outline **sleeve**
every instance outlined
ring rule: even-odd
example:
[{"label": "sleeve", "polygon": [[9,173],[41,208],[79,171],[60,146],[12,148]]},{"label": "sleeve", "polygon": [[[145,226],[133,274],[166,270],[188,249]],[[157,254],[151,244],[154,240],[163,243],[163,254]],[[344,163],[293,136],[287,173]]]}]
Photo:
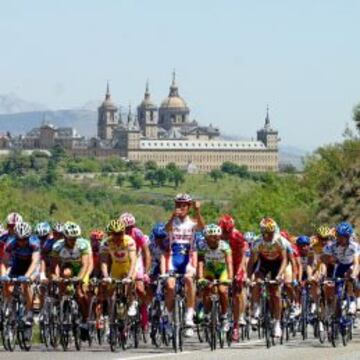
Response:
[{"label": "sleeve", "polygon": [[227,255],[231,255],[231,249],[228,243],[227,242],[223,242],[223,250],[225,254],[225,255],[229,256]]},{"label": "sleeve", "polygon": [[90,255],[92,254],[92,250],[89,241],[85,239],[81,239],[80,246],[79,244],[80,250],[81,255]]},{"label": "sleeve", "polygon": [[53,245],[52,250],[50,255],[55,258],[59,257],[59,254],[61,246],[61,241],[58,241]]},{"label": "sleeve", "polygon": [[11,241],[5,244],[5,251],[7,254],[11,254],[15,247],[15,240],[11,240]]},{"label": "sleeve", "polygon": [[136,242],[140,248],[143,248],[148,242],[148,238],[143,233],[140,229],[135,229],[135,234],[134,238],[136,239]]},{"label": "sleeve", "polygon": [[321,252],[325,255],[332,256],[334,255],[333,246],[329,244],[327,245],[323,248],[323,252]]},{"label": "sleeve", "polygon": [[105,240],[101,242],[99,251],[100,255],[108,255],[109,253],[109,251],[108,240]]},{"label": "sleeve", "polygon": [[132,239],[134,238],[129,237],[127,238],[128,244],[128,249],[129,253],[131,251],[136,251],[136,244],[134,240]]},{"label": "sleeve", "polygon": [[37,238],[31,238],[30,241],[30,245],[33,252],[39,252],[40,250],[40,240]]}]

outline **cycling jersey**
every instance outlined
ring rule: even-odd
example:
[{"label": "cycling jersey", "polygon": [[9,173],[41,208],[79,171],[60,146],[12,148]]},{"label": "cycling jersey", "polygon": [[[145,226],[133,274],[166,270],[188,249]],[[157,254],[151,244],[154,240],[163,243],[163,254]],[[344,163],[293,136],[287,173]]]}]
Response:
[{"label": "cycling jersey", "polygon": [[169,234],[170,262],[169,266],[169,270],[176,273],[184,274],[188,272],[193,272],[194,270],[189,262],[190,258],[190,254],[194,251],[196,251],[194,237],[197,225],[188,215],[182,221],[178,216],[172,220],[172,230]]},{"label": "cycling jersey", "polygon": [[331,242],[332,241],[328,240],[324,242],[319,238],[317,236],[313,236],[311,239],[311,251],[318,260],[323,253],[323,251],[326,245],[330,244]]},{"label": "cycling jersey", "polygon": [[356,242],[350,241],[346,247],[341,246],[338,242],[334,241],[326,246],[323,251],[324,254],[327,255],[333,256],[338,264],[348,265],[353,263],[355,257],[359,255],[360,251],[359,250],[359,246]]},{"label": "cycling jersey", "polygon": [[0,261],[10,266],[11,264],[11,259],[8,259],[8,255],[5,250],[6,244],[12,240],[16,239],[15,238],[15,235],[10,235],[7,230],[0,235]]},{"label": "cycling jersey", "polygon": [[206,243],[206,247],[200,252],[199,256],[201,260],[204,264],[204,277],[210,279],[214,279],[227,280],[228,278],[226,259],[227,256],[231,255],[231,249],[228,243],[225,241],[220,240],[217,249],[211,249]]},{"label": "cycling jersey", "polygon": [[10,276],[19,276],[23,275],[27,272],[32,261],[32,257],[34,253],[40,251],[40,244],[39,239],[35,236],[31,236],[27,241],[26,246],[20,246],[16,238],[14,238],[7,242],[5,247],[5,251],[9,256],[11,260],[11,267]]},{"label": "cycling jersey", "polygon": [[275,261],[282,260],[282,253],[284,250],[289,251],[291,250],[285,245],[286,241],[280,234],[276,233],[271,241],[266,241],[261,237],[255,244],[253,251],[256,255],[257,253],[261,259],[267,261]]},{"label": "cycling jersey", "polygon": [[60,262],[60,267],[63,271],[63,269],[68,267],[72,270],[73,276],[77,276],[81,270],[82,264],[82,256],[87,255],[91,255],[92,253],[91,247],[89,241],[83,238],[78,238],[75,243],[74,247],[71,249],[67,247],[64,240],[60,240],[55,243],[52,249],[52,255]]},{"label": "cycling jersey", "polygon": [[149,240],[149,248],[151,255],[151,257],[150,276],[154,277],[160,274],[160,262],[161,256],[165,253],[167,248],[168,248],[168,239],[162,239],[160,244],[157,244],[153,234],[151,234]]},{"label": "cycling jersey", "polygon": [[46,268],[46,272],[48,272],[51,270],[52,262],[52,253],[53,247],[57,240],[53,238],[48,238],[50,239],[45,240],[45,242],[41,244],[41,248],[40,252],[41,256],[41,260],[45,261]]},{"label": "cycling jersey", "polygon": [[103,240],[100,246],[100,255],[109,255],[112,261],[111,268],[111,277],[118,279],[128,276],[130,269],[131,264],[130,259],[129,253],[133,251],[134,253],[136,250],[136,245],[134,239],[127,235],[125,235],[121,244],[117,244],[110,238]]}]

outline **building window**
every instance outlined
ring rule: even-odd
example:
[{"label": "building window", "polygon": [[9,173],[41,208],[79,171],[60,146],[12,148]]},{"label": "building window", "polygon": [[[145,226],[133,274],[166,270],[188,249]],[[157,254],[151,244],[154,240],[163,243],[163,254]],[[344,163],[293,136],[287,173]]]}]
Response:
[{"label": "building window", "polygon": [[150,121],[153,121],[154,116],[152,115],[154,115],[152,110],[151,112],[150,110]]}]

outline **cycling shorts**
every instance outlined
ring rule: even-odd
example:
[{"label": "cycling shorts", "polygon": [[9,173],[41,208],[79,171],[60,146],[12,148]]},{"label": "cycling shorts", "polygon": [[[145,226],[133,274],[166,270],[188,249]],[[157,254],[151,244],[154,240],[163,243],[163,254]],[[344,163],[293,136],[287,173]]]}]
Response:
[{"label": "cycling shorts", "polygon": [[10,278],[15,277],[24,276],[27,272],[31,264],[31,260],[30,262],[24,261],[20,262],[19,260],[19,262],[15,262],[11,268],[9,275]]},{"label": "cycling shorts", "polygon": [[278,274],[281,267],[282,260],[276,260],[270,261],[263,258],[261,258],[259,262],[258,267],[256,272],[262,276],[264,279],[270,272],[270,279],[274,281]]},{"label": "cycling shorts", "polygon": [[335,266],[334,273],[334,278],[344,278],[346,273],[350,270],[351,270],[353,264],[351,263],[349,264],[339,264]]},{"label": "cycling shorts", "polygon": [[195,274],[195,270],[191,264],[190,262],[190,258],[189,254],[173,254],[170,259],[169,270],[171,272],[173,272],[177,274],[183,274],[181,275],[188,274]]},{"label": "cycling shorts", "polygon": [[229,278],[228,274],[227,269],[225,269],[222,271],[218,273],[215,272],[207,269],[204,269],[204,278],[208,280],[212,280],[227,281]]}]

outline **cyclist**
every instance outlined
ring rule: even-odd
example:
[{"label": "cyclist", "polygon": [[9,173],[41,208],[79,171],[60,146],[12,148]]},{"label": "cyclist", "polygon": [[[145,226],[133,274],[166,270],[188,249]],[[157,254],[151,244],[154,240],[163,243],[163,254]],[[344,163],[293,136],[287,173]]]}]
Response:
[{"label": "cyclist", "polygon": [[[132,237],[135,241],[137,253],[136,276],[136,291],[138,296],[141,301],[140,309],[141,319],[141,325],[144,330],[146,330],[148,326],[148,318],[147,301],[145,285],[149,283],[149,276],[148,276],[151,264],[151,257],[148,242],[148,238],[136,225],[136,218],[130,213],[123,213],[119,219],[126,225],[125,234]],[[134,302],[133,304],[129,309],[130,316],[134,316],[136,310]]]},{"label": "cyclist", "polygon": [[[26,302],[26,310],[27,312],[24,319],[27,325],[31,325],[33,317],[32,309],[33,301],[33,297],[31,285],[28,280],[34,280],[40,257],[40,245],[39,240],[36,236],[32,236],[32,229],[29,223],[23,222],[16,222],[14,229],[14,238],[7,242],[5,249],[11,260],[11,266],[8,273],[8,278],[16,278],[18,281],[23,282],[22,289]],[[5,295],[7,299],[11,296],[12,290],[12,286],[6,286]]]},{"label": "cyclist", "polygon": [[233,307],[233,315],[234,327],[232,336],[234,341],[239,341],[239,325],[246,325],[245,315],[246,303],[246,287],[244,286],[246,278],[246,270],[250,254],[249,247],[242,233],[235,228],[235,220],[229,215],[224,215],[219,220],[219,225],[222,231],[222,239],[228,242],[231,249],[234,274],[233,299],[234,302]]},{"label": "cyclist", "polygon": [[[126,279],[133,282],[136,278],[136,264],[137,260],[136,253],[136,245],[133,238],[125,234],[125,224],[118,219],[115,219],[110,221],[107,227],[107,231],[110,235],[102,241],[100,248],[102,274],[105,281],[111,282],[111,279],[119,280]],[[108,290],[108,294],[111,299],[114,289],[112,287]],[[132,298],[128,312],[131,307],[135,307],[134,303]],[[129,313],[130,317],[133,314]],[[111,265],[109,269],[109,264]]]},{"label": "cyclist", "polygon": [[[90,275],[92,271],[92,263],[91,259],[92,253],[90,243],[87,239],[81,237],[81,229],[79,225],[71,221],[65,222],[63,230],[65,239],[59,240],[55,243],[52,250],[52,254],[54,261],[54,273],[56,278],[60,278],[67,279],[72,278],[76,280],[79,280],[86,285],[88,283]],[[76,297],[79,304],[83,322],[81,325],[82,334],[82,338],[84,338],[87,327],[86,322],[88,314],[86,289],[79,283],[76,287]]]},{"label": "cyclist", "polygon": [[92,230],[90,234],[90,240],[92,251],[92,264],[93,270],[90,277],[101,278],[102,271],[101,273],[100,249],[100,245],[103,240],[105,236],[105,233],[101,230]]},{"label": "cyclist", "polygon": [[[186,331],[185,336],[192,336],[194,323],[193,321],[195,302],[195,293],[194,278],[197,267],[197,252],[195,246],[195,242],[194,238],[195,232],[204,228],[204,221],[200,212],[200,202],[192,200],[189,194],[179,194],[174,199],[175,205],[175,209],[166,225],[166,229],[169,235],[169,249],[166,255],[166,262],[168,266],[163,266],[161,270],[161,274],[165,274],[166,270],[172,273],[185,275],[185,287],[186,305],[187,309],[185,319]],[[175,278],[169,278],[167,282],[167,288],[166,305],[169,321],[172,324],[175,293]],[[195,218],[193,219],[188,215],[192,205],[195,212]]]},{"label": "cyclist", "polygon": [[205,323],[209,322],[209,314],[211,310],[211,300],[212,286],[205,280],[220,280],[221,282],[218,288],[221,311],[221,316],[220,320],[223,331],[229,331],[229,323],[227,314],[228,308],[228,285],[230,285],[233,277],[233,272],[231,250],[229,244],[221,239],[222,232],[221,227],[215,224],[210,224],[205,226],[204,233],[206,240],[206,246],[199,254],[198,274],[199,278],[199,284],[204,283],[205,287],[203,293],[203,301],[205,313]]},{"label": "cyclist", "polygon": [[2,235],[5,231],[5,230],[2,224],[0,222],[0,277],[4,276],[6,272],[5,255],[5,241],[2,240]]},{"label": "cyclist", "polygon": [[[334,279],[341,278],[346,278],[347,293],[350,297],[349,312],[351,314],[356,314],[356,303],[353,283],[357,280],[359,269],[359,253],[360,255],[359,245],[350,239],[353,233],[353,227],[348,222],[341,222],[336,227],[336,240],[324,248],[324,255],[327,259],[329,263],[334,263],[335,265],[333,276]],[[325,289],[325,298],[328,304],[332,304],[332,310],[334,307],[336,298],[334,295],[334,286],[330,284],[326,284]]]},{"label": "cyclist", "polygon": [[[271,280],[281,281],[288,262],[287,251],[283,239],[280,234],[276,223],[273,219],[266,217],[261,220],[260,225],[261,236],[252,251],[248,267],[248,277],[251,278],[252,274],[255,273],[255,280],[263,280],[270,274]],[[269,287],[271,302],[272,315],[275,320],[274,327],[274,337],[281,337],[281,328],[280,324],[281,314],[281,298],[278,284],[271,284]],[[251,296],[254,309],[252,323],[255,325],[260,314],[260,287],[258,283],[253,287]],[[259,260],[257,267],[258,268],[254,269],[254,264]]]},{"label": "cyclist", "polygon": [[55,223],[52,227],[52,235],[55,241],[56,240],[60,240],[64,238],[64,225],[65,224],[57,222],[59,223]]}]

